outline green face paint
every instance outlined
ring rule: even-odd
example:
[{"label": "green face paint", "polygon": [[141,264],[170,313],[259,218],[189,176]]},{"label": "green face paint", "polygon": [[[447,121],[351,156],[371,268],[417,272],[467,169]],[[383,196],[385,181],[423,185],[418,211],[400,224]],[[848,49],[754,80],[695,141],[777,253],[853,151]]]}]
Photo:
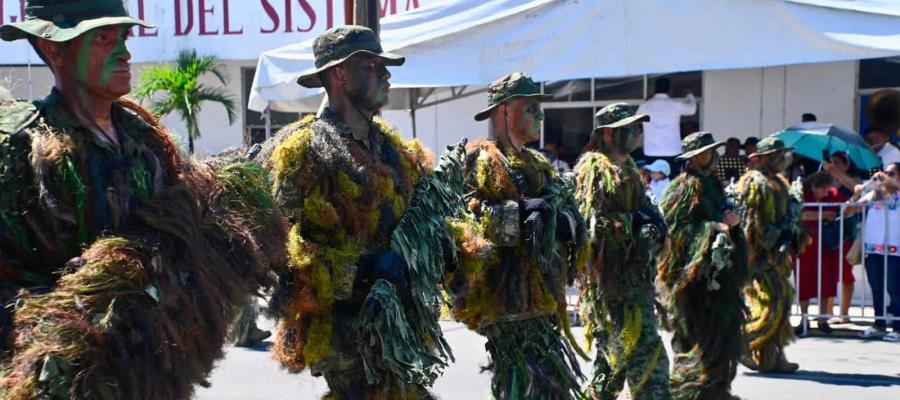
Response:
[{"label": "green face paint", "polygon": [[541,133],[541,123],[544,119],[544,113],[541,109],[541,104],[534,100],[529,100],[520,110],[515,121],[513,121],[518,131],[526,134],[532,140],[538,140],[534,137]]},{"label": "green face paint", "polygon": [[635,124],[635,125],[614,129],[613,134],[613,145],[616,149],[618,151],[624,154],[628,154],[640,147],[642,128],[640,125]]},{"label": "green face paint", "polygon": [[348,96],[353,104],[362,109],[373,111],[379,110],[389,103],[389,81],[390,75],[383,61],[377,58],[361,56],[348,59],[346,70],[351,74],[346,91]]},{"label": "green face paint", "polygon": [[[75,74],[80,87],[94,93],[98,91],[113,92],[119,95],[125,95],[130,89],[130,77],[129,68],[126,60],[130,58],[125,42],[124,35],[127,28],[120,26],[90,30],[71,44],[75,47],[71,50],[76,54],[75,67]],[[120,78],[123,82],[113,82],[115,78]]]}]

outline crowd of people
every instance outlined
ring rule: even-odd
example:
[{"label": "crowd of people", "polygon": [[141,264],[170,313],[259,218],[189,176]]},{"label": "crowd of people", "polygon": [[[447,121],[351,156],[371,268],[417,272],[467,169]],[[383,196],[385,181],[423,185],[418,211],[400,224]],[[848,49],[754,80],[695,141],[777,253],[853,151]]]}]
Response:
[{"label": "crowd of people", "polygon": [[[616,399],[627,383],[633,399],[734,399],[730,389],[739,363],[762,373],[797,371],[783,350],[794,334],[789,319],[791,261],[811,241],[803,223],[802,189],[784,177],[791,163],[790,148],[775,136],[761,139],[747,155],[746,169],[727,192],[718,178],[721,142],[711,132],[696,132],[666,144],[647,167],[649,184],[630,155],[640,146],[645,130],[659,136],[672,121],[637,112],[620,102],[599,109],[588,145],[570,173],[558,171],[566,166],[527,146],[539,139],[545,96],[528,74],[513,71],[490,84],[486,107],[473,117],[489,126],[489,138],[449,146],[437,160],[415,140],[406,140],[377,114],[388,103],[390,68],[403,66],[405,57],[384,51],[374,31],[360,25],[327,29],[314,42],[315,67],[299,74],[298,85],[326,90],[329,103],[319,115],[304,116],[256,148],[203,160],[183,156],[167,131],[147,110],[123,97],[130,91],[128,27],[152,25],[130,16],[121,1],[77,0],[67,3],[32,1],[26,21],[0,26],[0,39],[27,40],[52,70],[57,83],[45,100],[0,102],[0,358],[0,397],[7,399],[187,399],[206,379],[222,352],[227,333],[253,321],[253,294],[270,289],[268,312],[279,321],[272,354],[285,369],[324,378],[330,390],[325,400],[435,399],[430,388],[454,356],[438,322],[437,304],[449,304],[452,317],[485,338],[492,395],[499,399]],[[577,358],[590,359],[570,330],[565,288],[578,286],[587,339],[596,351],[590,373],[582,372]],[[863,199],[897,198],[897,167],[892,165],[858,190]],[[886,238],[866,228],[866,266],[875,281]],[[659,92],[646,112],[674,117],[691,111],[690,104],[675,110]],[[830,195],[828,178],[821,174],[810,183],[813,199]],[[657,329],[659,322],[673,333],[674,366]],[[895,218],[895,208],[870,210],[870,220]],[[878,280],[896,289],[897,264]],[[886,308],[897,316],[898,301]]]}]

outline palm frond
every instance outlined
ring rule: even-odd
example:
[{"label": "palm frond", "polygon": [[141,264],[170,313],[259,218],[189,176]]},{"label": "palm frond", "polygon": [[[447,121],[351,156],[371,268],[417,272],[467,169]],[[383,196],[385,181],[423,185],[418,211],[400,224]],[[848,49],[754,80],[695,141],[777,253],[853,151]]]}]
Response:
[{"label": "palm frond", "polygon": [[233,123],[235,116],[235,102],[233,98],[226,93],[223,89],[216,88],[199,87],[197,93],[197,99],[200,101],[208,101],[220,103],[225,107],[229,123]]},{"label": "palm frond", "polygon": [[[200,82],[201,77],[208,73],[214,75],[218,81],[227,86],[227,77],[224,65],[216,56],[208,55],[200,56],[195,49],[183,49],[178,53],[174,64],[151,66],[145,70],[138,85],[132,94],[141,101],[148,99],[153,100],[151,108],[158,117],[162,117],[172,112],[178,112],[185,123],[188,131],[188,141],[192,153],[193,141],[201,136],[198,124],[201,103],[207,101],[221,103],[226,109],[229,123],[233,123],[236,116],[234,99],[227,94],[226,88],[205,87]],[[160,98],[156,97],[158,92],[165,92],[165,97]]]}]

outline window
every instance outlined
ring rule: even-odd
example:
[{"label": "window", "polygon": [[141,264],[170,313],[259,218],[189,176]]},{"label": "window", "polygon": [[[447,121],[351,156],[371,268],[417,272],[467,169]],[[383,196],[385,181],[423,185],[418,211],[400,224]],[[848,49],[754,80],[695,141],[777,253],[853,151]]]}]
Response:
[{"label": "window", "polygon": [[[255,72],[255,67],[242,68],[242,103],[244,127],[244,141],[248,146],[265,140],[265,119],[263,113],[251,110],[247,107],[250,93]],[[297,120],[300,115],[297,113],[270,111],[271,127],[273,133],[277,131],[281,128]]]},{"label": "window", "polygon": [[644,97],[644,76],[633,76],[631,77],[608,79],[594,79],[594,100],[600,100],[640,99]]},{"label": "window", "polygon": [[890,57],[875,59],[861,60],[859,67],[859,89],[872,89],[887,88],[891,87],[900,88],[900,57]]},{"label": "window", "polygon": [[591,101],[591,79],[575,79],[577,80],[554,81],[545,83],[544,88],[545,93],[551,95],[552,99],[548,101],[559,102],[586,101]]},{"label": "window", "polygon": [[[873,94],[879,90],[886,89],[891,89],[900,90],[900,57],[883,58],[862,60],[859,63],[857,98],[858,110],[857,109],[858,124],[858,131],[863,132],[871,125],[866,112]],[[893,138],[895,141],[899,139],[896,133]]]},{"label": "window", "polygon": [[682,136],[699,130],[700,115],[702,107],[702,71],[694,71],[664,74],[629,76],[628,77],[581,79],[544,82],[543,87],[544,93],[552,95],[553,99],[542,104],[545,114],[542,143],[556,143],[560,149],[560,158],[572,164],[582,152],[590,137],[594,124],[593,115],[604,106],[616,102],[623,102],[636,107],[652,96],[655,80],[663,76],[671,81],[670,93],[675,97],[683,97],[688,90],[698,98],[698,111],[695,115],[682,118]]},{"label": "window", "polygon": [[544,130],[544,143],[556,143],[559,150],[559,158],[573,165],[576,160],[589,140],[593,127],[593,108],[563,108],[561,109],[549,109],[545,111]]},{"label": "window", "polygon": [[702,97],[702,72],[698,71],[684,72],[655,75],[650,75],[649,78],[646,99],[653,95],[656,80],[660,78],[668,78],[671,84],[669,93],[674,97],[683,97],[689,92],[698,97]]}]

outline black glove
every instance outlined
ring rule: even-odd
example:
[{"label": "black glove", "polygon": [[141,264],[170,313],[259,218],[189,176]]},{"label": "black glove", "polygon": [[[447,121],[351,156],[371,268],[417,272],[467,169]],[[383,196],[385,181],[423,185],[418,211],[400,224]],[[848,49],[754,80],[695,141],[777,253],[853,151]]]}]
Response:
[{"label": "black glove", "polygon": [[408,283],[408,266],[404,258],[398,252],[391,250],[385,252],[362,256],[357,264],[358,268],[355,283],[355,285],[370,285],[375,281],[379,279],[384,279],[391,283],[401,291],[407,287]]},{"label": "black glove", "polygon": [[635,232],[642,232],[642,228],[647,225],[658,232],[657,236],[657,240],[662,243],[665,239],[667,234],[667,227],[664,220],[657,210],[654,209],[654,205],[646,201],[641,208],[633,214],[632,226]]},{"label": "black glove", "polygon": [[545,214],[551,211],[551,208],[548,202],[542,198],[524,198],[519,201],[520,213],[520,218],[524,221],[528,219],[533,213]]}]

